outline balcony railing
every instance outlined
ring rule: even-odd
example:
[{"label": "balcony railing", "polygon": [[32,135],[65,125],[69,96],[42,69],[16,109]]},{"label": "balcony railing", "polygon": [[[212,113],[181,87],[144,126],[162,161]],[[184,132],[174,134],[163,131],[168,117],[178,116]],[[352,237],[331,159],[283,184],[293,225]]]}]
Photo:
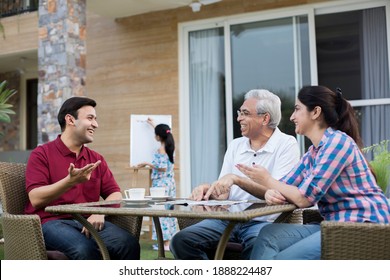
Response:
[{"label": "balcony railing", "polygon": [[39,4],[39,0],[1,0],[0,3],[0,18],[5,17],[7,17],[23,13],[35,11],[38,9]]}]

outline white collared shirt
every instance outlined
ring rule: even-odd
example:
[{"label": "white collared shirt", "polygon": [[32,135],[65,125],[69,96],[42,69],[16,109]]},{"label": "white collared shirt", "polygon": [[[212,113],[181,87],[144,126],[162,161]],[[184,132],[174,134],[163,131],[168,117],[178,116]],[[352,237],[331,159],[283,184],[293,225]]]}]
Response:
[{"label": "white collared shirt", "polygon": [[[254,164],[263,166],[268,170],[275,179],[279,179],[289,172],[299,160],[300,156],[298,143],[294,137],[281,132],[277,127],[273,134],[264,146],[257,151],[252,150],[250,144],[248,137],[242,137],[234,139],[229,145],[225,155],[223,164],[219,178],[227,174],[235,174],[239,176],[247,177],[237,169],[235,165],[239,163],[241,164],[250,165]],[[258,199],[235,185],[233,185],[230,192],[229,199],[234,200],[254,200]],[[266,220],[270,220],[269,216]]]}]

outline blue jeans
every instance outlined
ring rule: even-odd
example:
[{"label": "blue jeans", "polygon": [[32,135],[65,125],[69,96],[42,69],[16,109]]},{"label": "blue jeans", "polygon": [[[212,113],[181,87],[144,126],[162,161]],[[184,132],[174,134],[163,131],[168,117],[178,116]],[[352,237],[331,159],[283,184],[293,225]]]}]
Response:
[{"label": "blue jeans", "polygon": [[[197,259],[208,259],[206,251],[209,250],[216,249],[219,241],[228,223],[228,221],[206,219],[194,225],[188,227],[175,234],[172,239],[170,245],[170,250],[176,259],[194,260]],[[236,224],[231,233],[229,241],[232,242],[241,243],[243,247],[242,258],[245,259],[249,259],[253,244],[261,228],[269,223],[267,222],[251,221],[249,222]]]},{"label": "blue jeans", "polygon": [[[54,221],[49,221],[42,225],[43,233],[47,250],[57,250],[63,252],[69,259],[80,260],[98,260],[102,258],[97,244],[92,237],[88,238],[83,234],[81,232],[83,227],[77,220],[52,220]],[[109,222],[105,221],[103,229],[98,233],[107,247],[111,259],[130,260],[140,260],[140,246],[138,240],[125,230]]]},{"label": "blue jeans", "polygon": [[297,224],[272,224],[266,226],[261,230],[257,239],[255,242],[250,259],[259,260],[270,260],[274,259],[281,260],[316,260],[320,259],[321,253],[321,238],[320,225],[316,224],[299,225]]}]

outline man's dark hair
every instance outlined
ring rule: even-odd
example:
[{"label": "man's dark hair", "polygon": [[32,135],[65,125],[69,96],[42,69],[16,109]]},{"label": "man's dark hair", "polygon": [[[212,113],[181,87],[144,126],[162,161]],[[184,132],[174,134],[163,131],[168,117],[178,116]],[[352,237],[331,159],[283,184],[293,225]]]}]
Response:
[{"label": "man's dark hair", "polygon": [[92,99],[85,97],[71,97],[64,102],[59,111],[58,116],[58,121],[60,125],[62,133],[65,129],[66,125],[65,116],[68,114],[72,115],[76,120],[78,117],[78,109],[79,109],[84,106],[90,106],[94,107],[96,106],[96,102]]}]

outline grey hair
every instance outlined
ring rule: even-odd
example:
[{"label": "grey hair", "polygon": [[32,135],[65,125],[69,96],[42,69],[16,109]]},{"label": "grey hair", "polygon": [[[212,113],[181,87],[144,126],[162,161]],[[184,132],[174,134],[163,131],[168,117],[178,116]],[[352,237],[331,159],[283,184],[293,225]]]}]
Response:
[{"label": "grey hair", "polygon": [[256,106],[257,114],[269,113],[270,117],[269,127],[275,129],[279,125],[281,118],[281,101],[279,97],[273,93],[267,90],[263,89],[253,89],[245,94],[245,100],[250,99],[248,98],[253,98],[258,100]]}]

